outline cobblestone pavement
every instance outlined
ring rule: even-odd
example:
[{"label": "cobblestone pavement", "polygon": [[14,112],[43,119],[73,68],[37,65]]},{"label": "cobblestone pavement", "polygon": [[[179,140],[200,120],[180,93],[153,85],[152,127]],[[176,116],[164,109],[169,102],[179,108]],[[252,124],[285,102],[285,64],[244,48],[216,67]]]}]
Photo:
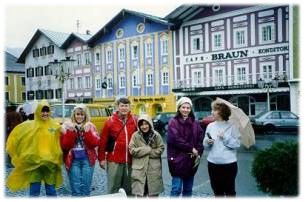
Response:
[{"label": "cobblestone pavement", "polygon": [[[279,135],[278,134],[271,136],[256,136],[256,145],[247,150],[241,147],[238,152],[238,165],[239,167],[236,185],[237,196],[248,196],[252,197],[257,196],[267,196],[267,195],[257,190],[255,180],[250,173],[252,160],[256,151],[259,150],[265,149],[271,146],[273,142],[278,141],[284,141],[291,140],[298,141],[298,137],[294,135]],[[196,173],[193,190],[193,197],[213,197],[212,191],[210,185],[207,169],[207,165],[206,156],[203,156],[197,173]],[[96,164],[93,177],[92,186],[91,196],[105,195],[107,190],[107,185],[106,174],[104,170],[99,167],[98,162]],[[166,157],[166,149],[162,156],[163,175],[164,187],[165,191],[159,195],[165,197],[169,197],[170,193],[171,185],[171,177],[168,169],[168,165]],[[70,197],[71,193],[67,175],[65,168],[63,166],[63,173],[64,183],[57,191],[59,197]],[[21,197],[28,196],[29,191],[28,190],[12,193],[5,187],[5,195],[9,197]],[[12,168],[6,168],[5,173],[5,177],[7,177]],[[42,187],[41,194],[43,196],[45,192]]]}]

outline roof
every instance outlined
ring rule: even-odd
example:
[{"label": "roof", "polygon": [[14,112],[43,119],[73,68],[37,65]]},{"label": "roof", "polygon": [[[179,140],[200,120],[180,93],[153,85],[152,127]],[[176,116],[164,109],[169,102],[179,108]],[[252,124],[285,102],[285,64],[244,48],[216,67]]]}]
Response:
[{"label": "roof", "polygon": [[173,24],[168,22],[166,19],[159,17],[143,13],[125,9],[123,9],[114,17],[102,28],[88,41],[89,45],[93,45],[99,38],[106,34],[110,32],[109,30],[110,30],[128,15],[130,15],[144,18],[146,21],[150,21],[158,23],[172,27],[173,25]]},{"label": "roof", "polygon": [[11,72],[24,73],[25,71],[25,66],[22,64],[17,63],[17,57],[16,57],[8,52],[6,50],[5,53],[5,71],[7,72]]},{"label": "roof", "polygon": [[57,32],[49,30],[42,29],[38,29],[33,36],[30,41],[27,45],[23,52],[21,54],[17,61],[19,63],[25,63],[25,58],[41,35],[43,35],[45,36],[57,46],[60,48],[63,44],[70,34],[61,32]]},{"label": "roof", "polygon": [[163,18],[170,22],[175,24],[175,28],[177,28],[185,21],[186,21],[194,16],[203,10],[206,6],[202,5],[182,5],[180,6]]},{"label": "roof", "polygon": [[69,45],[75,40],[79,40],[85,43],[87,43],[87,41],[93,36],[89,34],[82,34],[73,32],[73,34],[72,32],[69,36],[64,42],[61,47],[61,48],[66,49],[64,48],[68,48]]}]

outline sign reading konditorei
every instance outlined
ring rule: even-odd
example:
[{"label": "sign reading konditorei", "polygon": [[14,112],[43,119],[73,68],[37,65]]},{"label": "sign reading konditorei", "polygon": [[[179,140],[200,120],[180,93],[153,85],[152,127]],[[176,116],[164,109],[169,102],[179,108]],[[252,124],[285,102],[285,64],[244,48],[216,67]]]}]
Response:
[{"label": "sign reading konditorei", "polygon": [[267,45],[255,47],[240,49],[229,51],[222,51],[213,53],[199,54],[194,55],[190,56],[184,56],[184,61],[183,59],[184,64],[193,64],[207,62],[217,62],[234,59],[239,59],[255,57],[264,56],[268,56],[280,54],[289,53],[289,44],[287,43],[280,43],[282,44],[271,45]]}]

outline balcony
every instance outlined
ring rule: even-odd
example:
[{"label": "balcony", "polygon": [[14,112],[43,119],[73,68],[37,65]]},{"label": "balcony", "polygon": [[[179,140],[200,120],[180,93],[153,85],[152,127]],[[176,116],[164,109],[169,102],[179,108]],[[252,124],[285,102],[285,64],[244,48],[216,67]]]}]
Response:
[{"label": "balcony", "polygon": [[193,79],[177,80],[174,85],[173,92],[180,92],[189,91],[198,92],[206,90],[227,90],[232,89],[255,88],[259,88],[259,81],[270,82],[273,80],[277,79],[280,87],[288,87],[286,72],[275,72],[272,74],[255,74],[244,75],[239,77],[235,76],[221,76],[217,78],[211,77],[205,77],[202,79]]}]

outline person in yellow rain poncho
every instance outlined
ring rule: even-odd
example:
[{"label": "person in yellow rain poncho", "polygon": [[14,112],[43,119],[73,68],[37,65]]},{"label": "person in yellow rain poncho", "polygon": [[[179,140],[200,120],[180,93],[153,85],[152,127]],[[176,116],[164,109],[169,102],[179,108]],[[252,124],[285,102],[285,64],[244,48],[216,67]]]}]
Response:
[{"label": "person in yellow rain poncho", "polygon": [[53,120],[50,116],[50,107],[47,101],[43,100],[37,104],[34,116],[34,120],[24,122],[16,126],[10,134],[6,144],[6,150],[11,157],[14,168],[8,177],[6,183],[7,187],[12,191],[16,191],[26,189],[30,186],[30,196],[39,196],[40,193],[41,183],[44,182],[47,196],[57,196],[55,187],[59,187],[63,182],[61,169],[62,163],[62,154],[59,137],[60,133],[60,125]]}]

